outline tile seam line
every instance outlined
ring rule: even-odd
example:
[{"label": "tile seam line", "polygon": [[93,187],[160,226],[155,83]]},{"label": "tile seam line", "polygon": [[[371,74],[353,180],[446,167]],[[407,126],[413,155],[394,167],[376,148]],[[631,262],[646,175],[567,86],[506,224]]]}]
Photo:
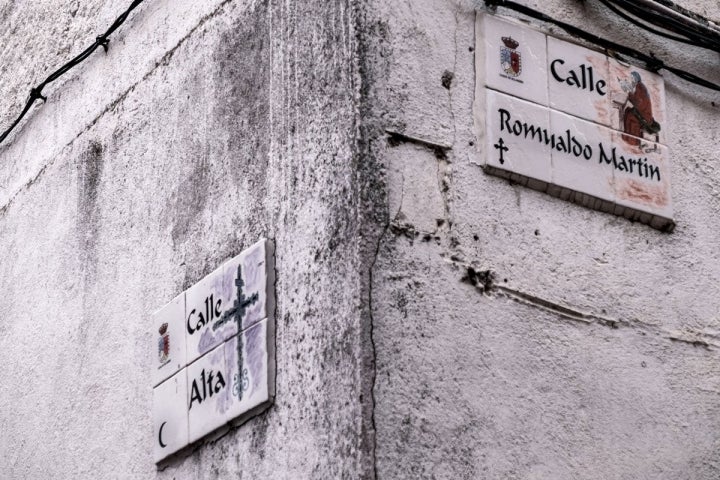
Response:
[{"label": "tile seam line", "polygon": [[251,326],[235,334],[230,337],[191,361],[186,363],[180,368],[153,386],[153,389],[156,388],[183,370],[189,367],[221,347],[224,347],[228,342],[246,332],[260,323],[269,319],[270,318],[266,316]]},{"label": "tile seam line", "polygon": [[[486,85],[483,87],[487,90],[507,96],[530,104],[540,108],[546,109],[550,112],[556,112],[585,122],[611,130],[613,132],[631,136],[634,138],[639,138],[643,141],[643,138],[630,135],[625,132],[604,124],[598,122],[594,120],[590,120],[568,112],[554,108],[549,105],[544,105],[508,92],[506,92]],[[669,148],[668,143],[658,142],[652,142],[665,147]]]},{"label": "tile seam line", "polygon": [[[196,25],[189,30],[174,46],[169,49],[156,61],[154,66],[143,75],[141,79],[131,85],[110,102],[68,142],[58,150],[58,154],[53,156],[38,169],[37,173],[28,180],[20,187],[8,197],[7,201],[0,205],[0,214],[5,213],[12,204],[18,195],[24,190],[28,188],[39,179],[48,167],[54,165],[62,152],[64,152],[76,142],[79,138],[90,130],[94,126],[108,113],[124,101],[136,88],[147,80],[162,67],[168,66],[176,51],[186,43],[200,28],[213,19],[224,12],[225,7],[234,0],[224,0],[218,5],[216,9],[201,18]],[[25,133],[21,130],[20,134]]]}]

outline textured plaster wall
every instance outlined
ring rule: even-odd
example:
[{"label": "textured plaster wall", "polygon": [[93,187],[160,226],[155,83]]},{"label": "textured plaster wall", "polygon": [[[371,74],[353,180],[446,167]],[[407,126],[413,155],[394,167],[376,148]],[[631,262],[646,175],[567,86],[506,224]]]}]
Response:
[{"label": "textured plaster wall", "polygon": [[[484,173],[473,118],[475,83],[475,6],[472,1],[424,0],[379,3],[383,22],[381,103],[385,108],[387,141],[381,146],[387,167],[387,224],[373,271],[372,307],[377,366],[374,421],[377,427],[377,478],[494,479],[715,479],[720,477],[720,357],[720,253],[719,128],[720,96],[666,74],[669,143],[672,157],[672,189],[677,227],[672,235],[556,199]],[[674,44],[628,26],[595,1],[545,0],[520,2],[594,33],[642,50],[720,83],[719,54]],[[716,1],[685,1],[682,5],[719,22],[720,6]],[[562,37],[560,29],[544,27]]]},{"label": "textured plaster wall", "polygon": [[[0,478],[185,478],[718,479],[720,415],[718,207],[718,96],[666,74],[676,227],[672,235],[556,199],[484,174],[473,117],[476,4],[471,0],[316,1],[156,0],[143,5],[112,39],[109,54],[100,53],[44,92],[50,97],[0,149],[0,357],[5,373],[0,385]],[[277,276],[277,402],[267,412],[157,472],[152,462],[151,389],[148,367],[154,341],[149,314],[263,235],[275,239]],[[7,124],[33,84],[104,30],[124,5],[101,2],[1,2],[0,121]],[[593,32],[636,47],[718,82],[717,54],[677,46],[626,26],[593,1],[540,0],[522,2]],[[683,4],[719,22],[718,2],[706,0]]]},{"label": "textured plaster wall", "polygon": [[[366,282],[357,277],[369,262],[361,232],[363,193],[358,186],[358,152],[363,149],[357,115],[361,103],[357,23],[362,11],[350,2],[211,1],[157,0],[143,4],[111,41],[109,54],[100,52],[47,91],[49,103],[35,108],[23,125],[0,149],[0,282],[0,360],[4,373],[0,386],[0,477],[9,479],[72,478],[173,479],[220,478],[364,478],[372,474],[370,347]],[[277,402],[267,412],[158,472],[152,461],[152,390],[149,367],[155,341],[150,313],[262,236],[275,239],[277,278]],[[1,2],[2,45],[2,124],[24,100],[29,87],[96,37],[129,2]]]}]

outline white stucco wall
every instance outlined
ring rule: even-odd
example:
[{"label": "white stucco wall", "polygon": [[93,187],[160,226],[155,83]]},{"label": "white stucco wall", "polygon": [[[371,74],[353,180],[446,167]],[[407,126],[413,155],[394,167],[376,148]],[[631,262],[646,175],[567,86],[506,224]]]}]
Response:
[{"label": "white stucco wall", "polygon": [[[654,479],[714,479],[720,477],[718,333],[720,329],[717,160],[719,95],[665,74],[676,227],[672,234],[578,206],[485,174],[474,118],[476,1],[456,0],[290,2],[223,0],[202,2],[158,0],[144,3],[112,39],[108,55],[101,52],[45,91],[49,97],[0,148],[0,310],[0,359],[6,372],[0,388],[0,478],[219,478]],[[267,412],[157,471],[152,461],[151,312],[264,235],[275,240],[277,279],[277,400]],[[0,2],[1,65],[0,122],[7,124],[24,101],[30,87],[106,28],[125,4],[69,1]],[[650,53],[719,83],[718,54],[676,45],[629,27],[593,1],[540,0],[521,2],[595,33]],[[704,0],[682,5],[720,22],[720,4]],[[532,22],[563,38],[561,30]]]},{"label": "white stucco wall", "polygon": [[[676,231],[669,235],[612,215],[593,211],[483,173],[482,154],[472,120],[475,83],[473,2],[427,1],[384,3],[388,75],[383,100],[387,106],[387,129],[395,138],[386,144],[389,220],[374,269],[373,298],[374,338],[377,350],[376,410],[378,478],[557,479],[715,479],[720,475],[717,457],[720,405],[719,339],[720,285],[718,158],[720,95],[681,80],[666,72],[669,146],[671,150]],[[596,2],[554,0],[519,2],[598,35],[645,51],[715,82],[720,82],[717,53],[675,44],[629,26]],[[680,3],[718,22],[720,5],[712,0]],[[530,22],[566,39],[558,28]],[[440,80],[450,72],[454,80],[447,90]],[[500,7],[498,15],[518,16]]]},{"label": "white stucco wall", "polygon": [[[346,2],[190,1],[146,1],[111,40],[109,54],[98,52],[46,93],[49,97],[0,148],[0,303],[4,313],[0,338],[0,360],[7,373],[0,384],[0,479],[133,478],[357,478],[371,473],[369,417],[371,383],[364,374],[368,363],[367,328],[360,313],[359,192],[356,186],[357,104],[356,8]],[[149,367],[157,340],[152,331],[152,312],[263,236],[275,240],[277,279],[277,401],[269,411],[157,472],[153,462],[152,389]],[[2,2],[3,73],[1,119],[5,124],[23,101],[30,86],[91,41],[130,2]]]}]

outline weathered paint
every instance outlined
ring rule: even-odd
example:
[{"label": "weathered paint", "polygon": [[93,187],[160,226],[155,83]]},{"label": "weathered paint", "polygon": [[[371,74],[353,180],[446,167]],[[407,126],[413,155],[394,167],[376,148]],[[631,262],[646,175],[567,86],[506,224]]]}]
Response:
[{"label": "weathered paint", "polygon": [[[358,306],[362,295],[357,272],[368,269],[372,257],[360,251],[360,201],[357,128],[360,8],[344,2],[208,1],[162,0],[144,3],[111,40],[109,54],[99,52],[46,93],[49,103],[35,108],[24,125],[0,149],[0,270],[1,306],[8,321],[0,325],[0,361],[7,373],[0,385],[2,478],[178,478],[353,478],[372,475],[368,414],[372,397],[368,378],[368,326]],[[158,330],[153,330],[151,313],[263,236],[275,240],[277,279],[277,401],[268,411],[157,471],[153,461],[151,358]],[[31,82],[105,28],[124,5],[107,1],[2,3],[0,10],[3,76],[0,110],[4,122]]]},{"label": "weathered paint", "polygon": [[[675,154],[672,169],[676,230],[671,235],[553,198],[485,174],[479,161],[485,139],[476,137],[473,119],[475,2],[442,0],[403,2],[266,2],[161,0],[147,3],[112,40],[109,54],[98,53],[57,87],[0,152],[0,309],[0,360],[7,370],[0,386],[0,450],[5,478],[458,478],[716,479],[719,425],[717,343],[720,273],[716,238],[718,233],[717,96],[666,74],[668,145]],[[152,391],[148,381],[151,312],[264,235],[275,240],[277,277],[277,397],[270,410],[158,472],[152,460]],[[113,19],[118,7],[112,2],[3,2],[0,12],[4,67],[0,114],[6,115],[50,64],[49,56],[76,51]],[[627,27],[594,2],[532,1],[526,3],[593,32],[636,46],[711,79],[718,74],[710,53],[673,44]],[[682,3],[718,22],[720,7],[710,0]]]},{"label": "weathered paint", "polygon": [[[672,155],[672,191],[677,227],[672,234],[566,202],[482,172],[482,159],[490,139],[476,137],[472,111],[475,100],[475,11],[477,2],[429,0],[414,2],[386,2],[380,13],[390,34],[383,50],[387,72],[381,103],[387,105],[388,129],[448,147],[435,172],[432,205],[419,210],[405,200],[427,189],[429,183],[389,172],[423,169],[432,150],[416,154],[403,144],[387,146],[390,223],[373,270],[373,331],[377,353],[376,409],[378,478],[527,479],[714,479],[720,475],[717,452],[720,411],[719,317],[720,258],[717,247],[720,198],[718,157],[720,96],[663,72],[667,97],[667,143]],[[597,2],[533,1],[521,2],[591,32],[646,51],[718,83],[716,54],[676,44],[628,26]],[[711,1],[682,2],[685,7],[720,21],[720,5]],[[446,70],[454,73],[451,89],[444,89],[440,82]],[[515,16],[500,7],[497,14]]]}]

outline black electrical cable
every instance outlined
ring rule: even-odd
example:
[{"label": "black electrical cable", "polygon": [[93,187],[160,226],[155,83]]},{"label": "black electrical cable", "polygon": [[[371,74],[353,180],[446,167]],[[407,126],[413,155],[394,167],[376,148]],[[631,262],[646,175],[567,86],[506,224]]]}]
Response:
[{"label": "black electrical cable", "polygon": [[646,6],[639,5],[637,1],[619,0],[608,0],[641,18],[647,18],[656,26],[671,30],[686,37],[696,39],[700,42],[706,42],[712,45],[717,49],[720,44],[720,31],[710,28],[707,21],[703,24],[698,22],[695,18],[688,17],[657,3],[653,0],[645,0]]},{"label": "black electrical cable", "polygon": [[699,28],[694,21],[687,19],[679,20],[657,11],[640,6],[633,2],[625,0],[606,0],[609,2],[631,13],[637,17],[649,21],[654,25],[681,35],[693,41],[694,45],[709,49],[717,52],[720,51],[720,34],[714,32],[708,29]]},{"label": "black electrical cable", "polygon": [[677,19],[682,19],[683,24],[694,30],[703,32],[717,39],[720,38],[720,29],[718,25],[705,18],[700,15],[695,13],[680,6],[669,0],[636,0],[632,3],[643,3],[652,5],[654,10],[665,18],[669,16],[673,16]]},{"label": "black electrical cable", "polygon": [[673,2],[669,0],[653,0],[657,3],[666,7],[699,23],[708,24],[708,21],[699,15],[678,5]]},{"label": "black electrical cable", "polygon": [[7,137],[17,126],[29,111],[36,100],[42,99],[44,103],[47,99],[42,93],[44,87],[60,78],[63,75],[87,59],[97,48],[101,47],[107,52],[110,37],[127,19],[131,12],[141,4],[145,0],[134,0],[130,5],[113,23],[104,33],[96,37],[95,42],[88,47],[82,52],[52,73],[42,82],[35,87],[31,89],[29,97],[23,109],[19,115],[9,127],[0,136],[0,143],[2,143]]},{"label": "black electrical cable", "polygon": [[691,45],[697,46],[695,41],[688,38],[679,37],[653,28],[643,23],[637,18],[621,10],[608,0],[599,0],[602,4],[619,16],[628,21],[652,33],[679,42]]},{"label": "black electrical cable", "polygon": [[579,28],[555,19],[541,12],[509,0],[484,0],[487,7],[501,7],[510,9],[532,18],[556,25],[572,35],[579,37],[596,45],[600,46],[609,51],[620,53],[645,63],[648,68],[653,71],[664,69],[688,81],[712,90],[720,91],[720,85],[716,84],[690,73],[680,69],[666,65],[663,61],[652,55],[646,54],[634,49],[597,36]]}]

